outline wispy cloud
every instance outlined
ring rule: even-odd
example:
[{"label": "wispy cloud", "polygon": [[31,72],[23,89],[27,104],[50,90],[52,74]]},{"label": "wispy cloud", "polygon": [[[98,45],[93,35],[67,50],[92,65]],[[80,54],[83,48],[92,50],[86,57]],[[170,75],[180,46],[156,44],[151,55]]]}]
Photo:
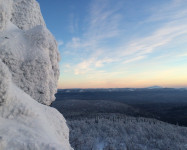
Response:
[{"label": "wispy cloud", "polygon": [[87,60],[83,61],[75,66],[74,69],[75,76],[76,75],[83,74],[87,73],[91,71],[96,71],[95,68],[99,68],[103,66],[104,66],[104,64],[111,62],[113,62],[113,59],[105,58],[101,60],[97,60],[97,58],[93,57],[91,58],[90,58]]},{"label": "wispy cloud", "polygon": [[57,42],[59,47],[63,45],[64,44],[63,40],[58,40]]},{"label": "wispy cloud", "polygon": [[[113,8],[112,6],[111,8],[111,0],[103,0],[105,1],[94,0],[90,5],[89,9],[88,7],[89,12],[86,18],[85,19],[86,24],[84,27],[84,31],[80,36],[76,37],[72,37],[72,40],[66,44],[65,51],[71,51],[71,55],[73,52],[76,58],[78,55],[82,61],[74,66],[73,68],[76,75],[80,74],[84,74],[91,70],[91,68],[97,68],[101,67],[105,64],[110,63],[114,61],[113,58],[109,58],[104,56],[106,52],[106,49],[102,47],[108,42],[108,39],[117,37],[120,33],[120,31],[119,27],[122,15],[118,12],[121,9],[122,5],[120,5],[118,1]],[[88,54],[88,58],[82,58],[81,54],[85,54],[87,53]]]},{"label": "wispy cloud", "polygon": [[109,38],[113,38],[119,35],[120,31],[119,27],[122,16],[121,15],[118,11],[121,7],[119,4],[115,4],[117,5],[113,7],[111,7],[111,0],[106,0],[102,1],[102,2],[98,0],[94,0],[91,4],[89,8],[90,11],[85,20],[86,24],[85,30],[81,36],[82,37],[73,37],[72,40],[67,45],[68,48],[85,48],[96,47],[100,46],[101,43]]},{"label": "wispy cloud", "polygon": [[187,53],[183,53],[178,55],[176,56],[178,57],[187,57]]},{"label": "wispy cloud", "polygon": [[71,13],[69,16],[69,29],[70,33],[74,34],[75,33],[78,31],[78,26],[79,20],[75,13]]},{"label": "wispy cloud", "polygon": [[[180,36],[187,34],[187,9],[186,11],[187,4],[187,0],[176,0],[170,1],[165,3],[165,5],[150,6],[144,13],[150,13],[147,18],[140,19],[134,22],[134,28],[128,27],[127,29],[123,26],[126,22],[126,16],[130,15],[125,13],[120,10],[124,9],[124,1],[120,0],[114,3],[114,1],[110,0],[93,0],[88,9],[88,14],[86,14],[82,26],[80,35],[74,34],[70,41],[66,42],[64,47],[64,51],[68,51],[67,55],[71,55],[71,58],[77,60],[71,64],[71,70],[73,70],[74,74],[77,75],[89,74],[90,72],[107,73],[105,66],[113,63],[118,64],[117,66],[127,65],[139,62],[139,61],[146,60],[151,61],[150,55],[154,57],[158,50],[160,53],[159,57],[162,59],[166,52],[161,53],[165,51],[170,54],[169,49],[164,49],[168,45],[172,45],[173,41],[177,41]],[[78,30],[77,20],[75,16],[72,15],[73,20],[77,23],[71,22],[72,33],[76,30]],[[175,55],[183,57],[187,55],[178,50],[174,50],[176,51]],[[149,29],[149,25],[155,26]],[[168,53],[167,56],[171,56]]]},{"label": "wispy cloud", "polygon": [[[152,19],[152,21],[150,18],[154,18],[158,21],[160,19],[154,15],[157,14],[158,16],[162,16],[162,20],[168,20],[164,23],[160,22],[160,26],[152,31],[146,31],[145,29],[145,32],[149,32],[149,35],[145,36],[142,35],[141,37],[137,38],[134,39],[125,43],[125,42],[115,48],[115,52],[112,51],[111,56],[115,56],[119,58],[118,60],[123,60],[120,58],[128,56],[134,56],[134,59],[143,55],[147,55],[150,53],[152,53],[159,48],[166,45],[170,44],[173,40],[182,35],[187,34],[187,25],[186,27],[187,21],[187,15],[186,10],[182,9],[178,9],[175,11],[169,10],[174,8],[174,7],[179,8],[178,7],[181,8],[182,7],[184,2],[186,3],[186,1],[179,0],[175,0],[169,5],[167,5],[167,8],[160,8],[160,11],[153,12],[153,13],[145,22],[150,21],[154,22],[156,20]],[[168,11],[169,11],[173,12],[166,15],[165,15]],[[128,60],[131,61],[131,58]],[[177,3],[177,7],[175,5]]]},{"label": "wispy cloud", "polygon": [[[128,44],[121,47],[119,49],[120,56],[124,56],[137,54],[138,53],[139,55],[146,54],[153,52],[157,48],[165,45],[169,43],[178,36],[185,34],[187,34],[187,26],[182,24],[183,25],[169,24],[168,24],[154,32],[152,35],[145,37],[140,38],[142,39],[137,39],[133,41],[130,41]],[[186,22],[187,24],[187,21]]]},{"label": "wispy cloud", "polygon": [[123,64],[125,64],[137,61],[141,60],[147,57],[145,56],[139,56],[132,58],[124,61]]},{"label": "wispy cloud", "polygon": [[91,70],[90,66],[93,62],[93,61],[91,58],[90,60],[84,61],[80,63],[77,65],[76,66],[74,70],[75,75],[84,74],[90,71]]},{"label": "wispy cloud", "polygon": [[186,8],[187,2],[186,0],[173,0],[168,3],[168,2],[161,6],[159,6],[159,10],[157,7],[153,7],[151,8],[153,11],[152,15],[146,20],[144,21],[148,22],[163,21],[165,22],[170,21],[174,21],[182,18],[182,19],[187,16],[187,12]]},{"label": "wispy cloud", "polygon": [[95,0],[91,5],[90,11],[89,24],[88,31],[89,32],[85,33],[85,36],[90,38],[91,39],[99,41],[100,40],[104,40],[108,38],[112,38],[118,35],[119,35],[120,31],[119,27],[121,19],[122,19],[122,14],[118,12],[122,7],[121,3],[117,2],[116,3],[116,4],[111,7],[111,0],[105,0],[101,1],[99,0]]}]

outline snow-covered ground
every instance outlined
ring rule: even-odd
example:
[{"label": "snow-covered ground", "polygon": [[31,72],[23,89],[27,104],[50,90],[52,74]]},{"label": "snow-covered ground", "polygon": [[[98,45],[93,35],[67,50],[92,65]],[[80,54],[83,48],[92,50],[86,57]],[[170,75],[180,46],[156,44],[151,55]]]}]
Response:
[{"label": "snow-covered ground", "polygon": [[62,115],[55,109],[41,104],[37,102],[11,82],[9,84],[8,99],[4,102],[0,108],[0,150],[41,150],[66,150],[70,149],[69,140],[69,130],[66,124],[66,122]]},{"label": "snow-covered ground", "polygon": [[80,117],[71,119],[70,117],[67,121],[70,129],[70,140],[72,147],[78,150],[90,150],[88,149],[97,150],[187,150],[187,128],[169,124],[155,119],[150,119],[139,117],[129,117],[124,115],[118,114],[100,114],[99,116],[94,118]]}]

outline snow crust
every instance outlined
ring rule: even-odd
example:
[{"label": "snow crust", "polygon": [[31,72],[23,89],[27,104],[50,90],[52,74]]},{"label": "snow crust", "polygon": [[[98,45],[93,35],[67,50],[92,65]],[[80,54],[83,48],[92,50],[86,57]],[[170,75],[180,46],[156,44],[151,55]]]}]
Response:
[{"label": "snow crust", "polygon": [[59,55],[56,41],[45,25],[38,3],[34,0],[0,0],[0,150],[70,150],[72,149],[69,143],[69,131],[64,118],[57,110],[48,106],[54,101],[57,87],[57,82],[59,75],[59,68],[58,64],[59,60]]}]

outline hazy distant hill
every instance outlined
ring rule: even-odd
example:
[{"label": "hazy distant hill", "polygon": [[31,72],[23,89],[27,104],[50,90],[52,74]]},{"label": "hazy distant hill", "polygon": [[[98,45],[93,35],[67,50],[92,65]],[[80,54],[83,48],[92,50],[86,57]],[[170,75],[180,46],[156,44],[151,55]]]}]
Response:
[{"label": "hazy distant hill", "polygon": [[138,116],[153,117],[152,115],[139,109],[123,103],[115,101],[99,100],[90,101],[88,100],[66,100],[62,101],[56,101],[51,105],[56,108],[63,114],[67,117],[71,116],[72,112],[73,114],[77,113],[77,115],[86,115],[97,113],[119,113],[128,115],[133,116]]},{"label": "hazy distant hill", "polygon": [[151,87],[141,88],[99,88],[81,89],[78,88],[74,89],[58,89],[58,93],[75,93],[90,92],[116,92],[131,91],[141,91],[150,90],[148,91],[153,90],[151,91],[158,90],[163,90],[167,91],[170,90],[168,91],[175,90],[186,90],[187,92],[187,88],[170,88],[158,86],[149,86]]},{"label": "hazy distant hill", "polygon": [[167,122],[187,126],[187,91],[185,88],[177,89],[171,88],[141,89],[131,89],[127,88],[125,89],[72,89],[58,90],[58,93],[56,95],[56,101],[52,105],[65,115],[68,115],[74,111],[79,109],[81,114],[87,114],[93,112],[112,112],[125,114],[133,116],[139,116],[155,118]]},{"label": "hazy distant hill", "polygon": [[58,109],[65,117],[70,130],[70,143],[75,150],[187,150],[187,128],[176,125],[169,124],[155,119],[149,119],[152,118],[157,118],[161,120],[168,121],[174,124],[187,125],[186,119],[187,109],[187,91],[183,89],[154,88],[156,89],[85,89],[61,90],[56,94],[57,100],[51,105]]},{"label": "hazy distant hill", "polygon": [[160,89],[164,87],[159,86],[150,86],[152,87],[147,87],[147,89]]},{"label": "hazy distant hill", "polygon": [[72,99],[75,100],[112,100],[124,102],[128,104],[132,104],[151,103],[168,103],[173,102],[171,103],[179,102],[183,102],[187,103],[187,90],[184,88],[179,89],[169,88],[159,88],[151,89],[145,88],[139,89],[122,88],[118,89],[70,89],[58,90],[58,92],[56,95],[56,100],[59,101]]}]

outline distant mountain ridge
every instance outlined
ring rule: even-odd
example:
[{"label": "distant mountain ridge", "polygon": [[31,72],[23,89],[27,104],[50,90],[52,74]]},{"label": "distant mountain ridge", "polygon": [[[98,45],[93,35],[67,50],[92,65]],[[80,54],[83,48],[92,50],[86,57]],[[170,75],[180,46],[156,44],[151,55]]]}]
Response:
[{"label": "distant mountain ridge", "polygon": [[159,89],[163,88],[163,87],[155,85],[156,86],[152,86],[146,88],[148,89]]},{"label": "distant mountain ridge", "polygon": [[84,89],[80,88],[64,89],[58,89],[58,92],[63,92],[67,93],[72,92],[76,92],[80,93],[85,92],[118,92],[122,91],[120,92],[127,91],[134,91],[149,90],[168,90],[166,89],[171,90],[187,90],[187,88],[179,88],[169,87],[153,86],[149,86],[151,87],[139,88],[86,88]]}]

